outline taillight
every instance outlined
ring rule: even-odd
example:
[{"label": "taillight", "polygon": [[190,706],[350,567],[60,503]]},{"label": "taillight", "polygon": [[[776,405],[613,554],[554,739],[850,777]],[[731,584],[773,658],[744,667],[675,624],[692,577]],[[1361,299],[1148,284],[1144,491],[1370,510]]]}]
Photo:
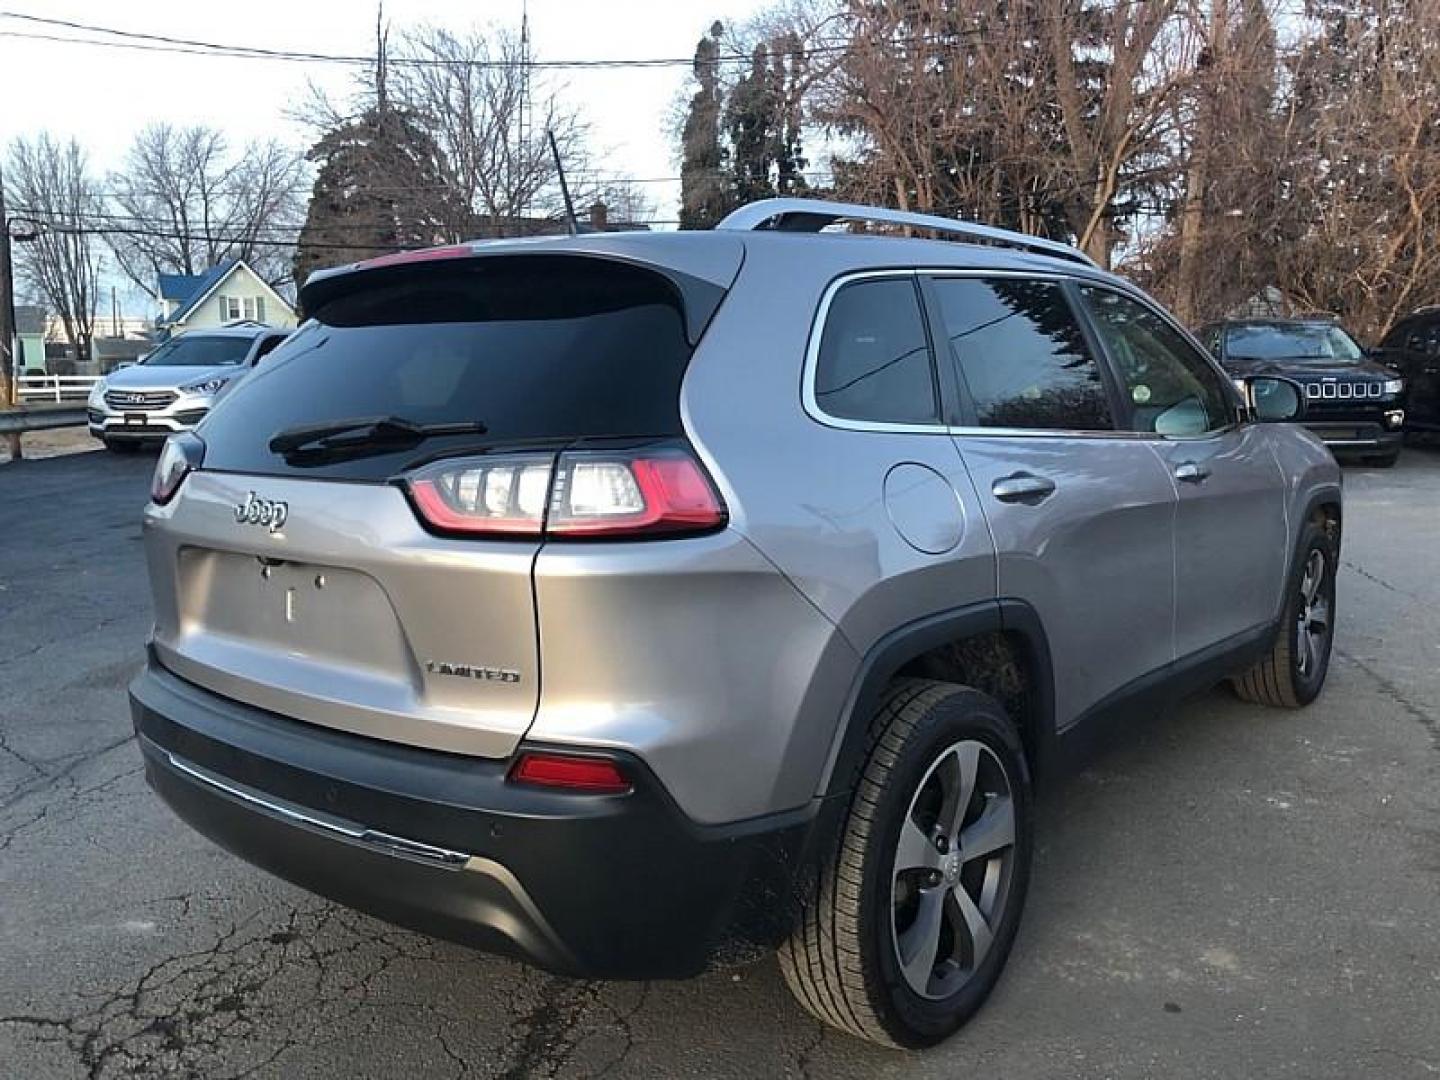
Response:
[{"label": "taillight", "polygon": [[466,533],[540,535],[551,482],[554,454],[537,455],[498,455],[492,458],[467,458],[437,462],[415,473],[407,482],[414,502],[424,520],[439,529]]},{"label": "taillight", "polygon": [[616,763],[608,759],[575,755],[527,752],[522,754],[510,771],[509,777],[512,782],[595,793],[620,794],[629,792],[633,786]]},{"label": "taillight", "polygon": [[555,455],[518,454],[443,460],[416,471],[406,482],[423,521],[438,530],[475,535],[517,535],[574,538],[637,538],[696,534],[723,526],[726,508],[703,469],[687,449],[667,446],[625,451],[570,451]]},{"label": "taillight", "polygon": [[187,432],[174,435],[168,438],[159,456],[152,476],[151,497],[155,503],[162,505],[168,502],[174,495],[187,475],[202,465],[205,450],[204,443],[193,434]]}]

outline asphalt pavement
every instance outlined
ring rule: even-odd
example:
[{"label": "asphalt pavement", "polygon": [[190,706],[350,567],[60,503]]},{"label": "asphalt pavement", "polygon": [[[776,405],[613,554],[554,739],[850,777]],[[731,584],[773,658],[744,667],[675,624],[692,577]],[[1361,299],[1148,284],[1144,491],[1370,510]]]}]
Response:
[{"label": "asphalt pavement", "polygon": [[924,1055],[883,1051],[820,1027],[790,1001],[773,961],[684,983],[614,984],[569,981],[411,934],[326,903],[252,869],[181,826],[146,788],[122,690],[139,663],[150,615],[138,520],[154,456],[124,459],[98,453],[0,466],[0,1078],[63,1077],[836,1077],[840,1078],[1435,1077],[1440,1064],[1440,450],[1409,449],[1395,469],[1349,468],[1337,648],[1325,694],[1311,709],[1290,713],[1243,705],[1222,689],[1136,728],[1128,742],[1043,796],[1030,904],[1007,973],[989,1004],[958,1038]]}]

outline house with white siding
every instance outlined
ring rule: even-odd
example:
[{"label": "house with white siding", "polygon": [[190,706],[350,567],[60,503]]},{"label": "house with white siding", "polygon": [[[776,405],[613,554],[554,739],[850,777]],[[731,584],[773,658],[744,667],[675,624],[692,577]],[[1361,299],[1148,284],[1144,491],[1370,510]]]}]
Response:
[{"label": "house with white siding", "polygon": [[286,300],[253,271],[243,260],[229,260],[200,275],[159,274],[160,314],[156,327],[162,337],[176,336],[195,329],[212,329],[244,322],[250,322],[279,327],[293,327],[297,325],[296,313]]}]

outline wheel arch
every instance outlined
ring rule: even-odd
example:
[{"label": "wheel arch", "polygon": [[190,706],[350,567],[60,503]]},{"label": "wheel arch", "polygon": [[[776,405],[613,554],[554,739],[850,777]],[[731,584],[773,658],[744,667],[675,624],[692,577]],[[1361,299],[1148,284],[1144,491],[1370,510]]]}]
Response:
[{"label": "wheel arch", "polygon": [[1300,534],[1305,523],[1319,518],[1331,533],[1338,555],[1343,534],[1343,498],[1340,486],[1326,485],[1311,491],[1302,505],[1301,513],[1296,517],[1295,532],[1287,558],[1285,582],[1290,581],[1298,551]]},{"label": "wheel arch", "polygon": [[[965,650],[972,648],[1008,650],[1023,679],[1023,704],[1011,718],[1017,724],[1033,776],[1049,773],[1055,754],[1054,677],[1048,641],[1038,614],[1023,600],[1005,598],[968,605],[927,616],[897,628],[877,641],[863,656],[846,702],[818,792],[822,797],[841,796],[854,789],[870,748],[870,720],[892,678],[905,674],[936,673],[933,666],[945,663],[950,653],[954,664],[966,665]],[[1011,711],[1016,701],[996,692],[993,685],[975,685],[974,671],[999,672],[997,667],[972,666],[966,684],[993,694]],[[984,660],[971,658],[971,665],[984,665]]]}]

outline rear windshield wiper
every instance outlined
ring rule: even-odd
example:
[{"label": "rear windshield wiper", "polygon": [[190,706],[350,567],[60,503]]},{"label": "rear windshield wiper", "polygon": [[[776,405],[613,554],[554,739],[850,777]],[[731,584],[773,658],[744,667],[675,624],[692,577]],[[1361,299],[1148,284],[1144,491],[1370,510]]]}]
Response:
[{"label": "rear windshield wiper", "polygon": [[394,445],[415,445],[431,437],[459,434],[484,434],[489,428],[481,421],[465,421],[423,424],[395,416],[344,419],[289,428],[276,433],[269,442],[270,451],[279,454],[315,451],[320,452]]}]

